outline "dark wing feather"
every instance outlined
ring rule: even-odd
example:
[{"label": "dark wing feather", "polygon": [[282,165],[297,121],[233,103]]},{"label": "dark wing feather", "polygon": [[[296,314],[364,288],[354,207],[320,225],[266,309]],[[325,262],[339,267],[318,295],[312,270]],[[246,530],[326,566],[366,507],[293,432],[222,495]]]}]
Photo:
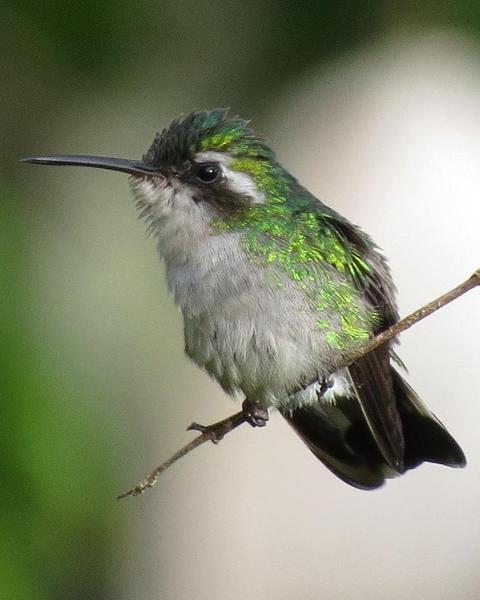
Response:
[{"label": "dark wing feather", "polygon": [[392,379],[389,352],[388,346],[381,346],[354,362],[349,368],[350,374],[358,401],[374,439],[386,462],[398,472],[402,472],[404,468],[405,443],[401,418],[398,411]]}]

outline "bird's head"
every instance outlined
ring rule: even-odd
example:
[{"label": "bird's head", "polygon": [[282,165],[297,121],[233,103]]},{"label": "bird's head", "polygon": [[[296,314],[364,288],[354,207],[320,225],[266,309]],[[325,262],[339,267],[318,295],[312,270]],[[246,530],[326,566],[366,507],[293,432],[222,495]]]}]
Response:
[{"label": "bird's head", "polygon": [[231,117],[226,109],[217,109],[212,111],[196,112],[180,117],[155,136],[153,143],[141,160],[136,160],[91,156],[55,156],[24,159],[28,162],[46,164],[86,166],[121,171],[130,174],[131,185],[140,214],[148,221],[151,231],[155,234],[160,233],[163,227],[179,230],[183,227],[193,235],[206,229],[213,220],[221,222],[270,200],[284,198],[294,180],[277,163],[273,152],[263,140],[254,133],[248,122],[238,117]]}]

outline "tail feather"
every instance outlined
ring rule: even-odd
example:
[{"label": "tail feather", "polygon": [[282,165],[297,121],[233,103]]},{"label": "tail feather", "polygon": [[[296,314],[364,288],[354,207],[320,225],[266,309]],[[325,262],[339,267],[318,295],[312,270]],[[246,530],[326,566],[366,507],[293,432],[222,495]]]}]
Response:
[{"label": "tail feather", "polygon": [[281,410],[282,414],[310,449],[334,474],[347,483],[355,487],[366,490],[378,488],[383,485],[385,476],[382,470],[383,458],[374,442],[373,437],[357,404],[350,399],[341,398],[334,404],[321,403],[311,406],[305,406],[290,412]]},{"label": "tail feather", "polygon": [[395,394],[395,400],[405,439],[405,449],[403,469],[396,469],[388,465],[383,454],[380,450],[358,402],[351,398],[340,398],[333,404],[319,402],[315,405],[302,407],[291,412],[286,410],[282,414],[316,456],[336,475],[348,484],[361,489],[374,489],[381,486],[387,478],[398,476],[407,470],[415,468],[425,461],[453,467],[463,467],[466,463],[465,457],[461,448],[434,414],[424,405],[411,387],[407,384],[396,370],[392,368],[391,372]]},{"label": "tail feather", "polygon": [[408,470],[419,466],[423,461],[441,464],[451,467],[465,467],[466,459],[462,449],[435,415],[431,413],[408,383],[401,377],[399,373],[392,369],[393,381],[397,402],[398,409],[402,420],[406,443],[405,450],[405,466]]}]

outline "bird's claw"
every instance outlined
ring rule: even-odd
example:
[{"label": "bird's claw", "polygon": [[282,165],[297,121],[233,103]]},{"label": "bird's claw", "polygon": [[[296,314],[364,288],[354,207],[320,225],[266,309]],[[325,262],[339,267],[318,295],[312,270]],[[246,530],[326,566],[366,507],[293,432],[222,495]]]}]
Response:
[{"label": "bird's claw", "polygon": [[320,387],[317,391],[317,397],[319,401],[324,395],[325,395],[327,391],[333,387],[334,383],[333,379],[331,378],[323,377],[319,383],[320,383]]},{"label": "bird's claw", "polygon": [[268,409],[264,408],[253,402],[247,399],[242,403],[242,408],[245,419],[252,427],[265,427],[269,419]]}]

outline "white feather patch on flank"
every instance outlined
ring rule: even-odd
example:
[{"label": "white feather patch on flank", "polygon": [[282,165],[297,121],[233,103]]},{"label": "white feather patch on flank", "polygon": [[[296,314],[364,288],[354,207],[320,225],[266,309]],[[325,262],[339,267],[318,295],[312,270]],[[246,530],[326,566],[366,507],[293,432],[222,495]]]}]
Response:
[{"label": "white feather patch on flank", "polygon": [[305,389],[298,392],[293,395],[288,399],[288,403],[293,410],[301,406],[316,404],[320,402],[328,404],[335,404],[337,398],[345,397],[349,398],[354,396],[354,392],[349,374],[347,369],[342,369],[330,375],[328,379],[332,384],[322,395],[321,390],[321,382],[316,382]]},{"label": "white feather patch on flank", "polygon": [[259,190],[251,176],[244,172],[233,170],[231,167],[233,160],[231,156],[222,153],[211,151],[201,152],[196,154],[194,160],[199,163],[206,162],[215,162],[219,164],[221,168],[229,189],[234,192],[240,194],[247,195],[252,198],[254,203],[261,203],[265,202],[265,194]]},{"label": "white feather patch on flank", "polygon": [[322,401],[330,403],[335,403],[335,399],[338,397],[353,397],[354,393],[352,387],[351,379],[347,369],[341,369],[332,375],[333,384],[325,393],[322,397]]}]

